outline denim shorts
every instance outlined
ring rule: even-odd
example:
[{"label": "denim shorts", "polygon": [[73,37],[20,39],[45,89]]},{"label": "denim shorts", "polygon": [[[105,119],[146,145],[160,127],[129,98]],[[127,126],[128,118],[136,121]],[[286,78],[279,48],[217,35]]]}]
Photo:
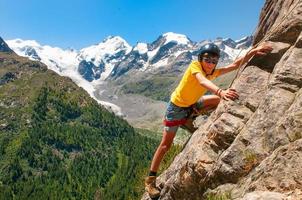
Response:
[{"label": "denim shorts", "polygon": [[[184,119],[188,119],[193,112],[193,107],[194,107],[199,110],[200,109],[204,107],[203,102],[204,101],[200,100],[199,101],[192,105],[193,106],[185,107],[180,107],[176,105],[171,102],[168,103],[167,109],[165,115],[165,120],[168,121],[180,120]],[[172,126],[166,126],[165,124],[164,129],[167,132],[172,132],[176,133],[180,125]]]}]

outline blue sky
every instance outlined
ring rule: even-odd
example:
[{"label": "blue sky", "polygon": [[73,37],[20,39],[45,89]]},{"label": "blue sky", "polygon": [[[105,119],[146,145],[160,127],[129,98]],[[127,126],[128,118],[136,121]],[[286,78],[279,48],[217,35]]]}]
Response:
[{"label": "blue sky", "polygon": [[194,41],[200,41],[206,39],[214,39],[218,37],[238,39],[252,33],[257,25],[261,9],[264,4],[264,0],[105,0],[13,0],[0,0],[0,36],[6,39],[13,39],[17,38],[26,39],[33,39],[44,45],[46,44],[65,48],[72,47],[78,49],[94,44],[98,43],[110,35],[118,35],[125,39],[130,45],[134,45],[138,42],[145,42],[149,43],[153,41],[160,35],[167,32],[172,32],[184,34]]}]

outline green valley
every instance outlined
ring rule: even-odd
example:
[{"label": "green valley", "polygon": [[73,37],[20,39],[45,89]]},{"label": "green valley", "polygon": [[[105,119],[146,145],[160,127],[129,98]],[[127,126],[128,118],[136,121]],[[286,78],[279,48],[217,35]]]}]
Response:
[{"label": "green valley", "polygon": [[[143,192],[143,179],[147,172],[152,155],[160,140],[160,136],[146,137],[143,130],[135,130],[123,119],[108,111],[89,96],[83,89],[79,87],[68,78],[60,76],[51,71],[42,63],[31,61],[26,58],[20,57],[12,53],[0,53],[0,195],[0,199],[139,199]],[[181,146],[174,146],[165,161],[165,168],[180,150]]]}]

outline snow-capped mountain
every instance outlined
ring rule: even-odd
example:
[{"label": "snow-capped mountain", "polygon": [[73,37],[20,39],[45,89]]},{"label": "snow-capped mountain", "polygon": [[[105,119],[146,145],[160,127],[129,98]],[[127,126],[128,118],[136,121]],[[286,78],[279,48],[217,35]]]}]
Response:
[{"label": "snow-capped mountain", "polygon": [[[24,40],[18,39],[6,41],[9,46],[18,54],[22,56],[26,56],[33,60],[37,60],[43,62],[52,70],[64,76],[68,76],[74,79],[78,80],[83,78],[90,82],[98,80],[115,79],[130,71],[139,71],[137,72],[152,71],[164,68],[168,66],[176,68],[188,64],[193,58],[195,60],[201,46],[211,41],[192,42],[186,35],[169,32],[160,36],[153,42],[149,44],[143,43],[137,43],[133,48],[122,38],[118,36],[110,36],[98,44],[87,47],[80,50],[66,49],[66,50],[56,47],[52,47],[47,45],[43,46],[33,40]],[[227,62],[233,60],[241,53],[242,55],[251,44],[252,37],[246,37],[235,41],[229,38],[224,39],[218,38],[212,42],[216,43],[222,51],[221,62]]]},{"label": "snow-capped mountain", "polygon": [[114,37],[110,36],[100,43],[99,44],[90,46],[79,51],[72,49],[68,49],[64,50],[60,48],[46,45],[42,46],[37,42],[33,40],[20,40],[22,39],[6,40],[7,44],[19,55],[29,57],[30,59],[40,61],[44,63],[52,70],[63,76],[68,76],[74,79],[83,78],[89,81],[100,79],[104,80],[109,75],[116,63],[120,62],[123,56],[131,51],[132,47],[123,39],[120,37]]},{"label": "snow-capped mountain", "polygon": [[100,78],[103,80],[107,78],[111,72],[114,66],[122,60],[124,56],[130,52],[132,48],[125,40],[118,36],[114,37],[113,36],[109,36],[102,42],[96,45],[91,46],[80,50],[78,57],[79,60],[84,60],[89,63],[94,65],[94,74],[98,74],[95,78],[95,79],[99,79]]},{"label": "snow-capped mountain", "polygon": [[185,35],[169,32],[159,36],[153,43],[138,43],[132,47],[122,38],[118,36],[112,36],[108,37],[99,43],[79,50],[69,49],[63,49],[46,45],[42,45],[33,40],[27,40],[15,39],[6,41],[9,47],[19,55],[29,57],[30,59],[39,61],[44,63],[52,70],[63,76],[68,76],[77,84],[82,87],[95,99],[100,103],[109,107],[117,113],[122,115],[120,107],[108,102],[101,101],[99,90],[100,84],[104,84],[108,80],[117,80],[131,74],[130,79],[135,80],[137,75],[152,74],[166,74],[172,73],[177,76],[183,72],[192,59],[196,59],[201,47],[209,42],[213,42],[218,45],[221,50],[221,54],[220,65],[231,62],[238,56],[246,52],[252,42],[252,37],[246,37],[235,41],[229,38],[223,39],[218,37],[215,41],[206,40],[199,42],[194,42]]},{"label": "snow-capped mountain", "polygon": [[[130,71],[136,71],[140,72],[161,70],[164,68],[175,69],[179,69],[183,70],[192,59],[196,59],[201,47],[205,44],[209,42],[213,42],[219,46],[221,50],[221,54],[220,65],[228,63],[235,59],[246,52],[252,41],[252,37],[246,37],[237,41],[235,41],[229,38],[226,39],[218,38],[216,40],[212,41],[207,40],[199,42],[193,42],[188,38],[184,35],[172,33],[167,33],[162,35],[153,42],[151,44],[139,43],[135,46],[132,49],[113,69],[108,79],[115,79]],[[240,48],[238,47],[240,44]]]},{"label": "snow-capped mountain", "polygon": [[40,61],[48,66],[48,68],[54,71],[60,75],[69,77],[76,83],[81,87],[82,87],[91,95],[93,95],[94,87],[78,72],[78,67],[80,62],[78,58],[77,59],[78,53],[76,50],[70,49],[64,50],[60,48],[56,47],[52,47],[47,45],[42,46],[37,41],[31,40],[13,39],[15,40],[7,40],[6,42],[18,55],[27,57],[32,60]]},{"label": "snow-capped mountain", "polygon": [[64,50],[60,48],[56,47],[52,47],[47,45],[43,46],[41,45],[37,42],[33,40],[26,40],[17,39],[13,40],[8,40],[6,41],[9,46],[19,55],[28,57],[33,60],[37,60],[42,62],[47,65],[50,69],[60,74],[62,73],[60,72],[67,70],[71,71],[75,71],[76,70],[79,63],[78,59],[76,58],[78,54],[79,53],[75,50],[71,50],[71,49]]},{"label": "snow-capped mountain", "polygon": [[146,71],[155,70],[161,67],[167,66],[172,60],[176,58],[181,54],[188,51],[192,48],[194,44],[187,36],[170,32],[164,34],[159,37],[153,42],[151,44],[139,43],[135,46],[132,49],[125,57],[122,61],[115,66],[112,71],[109,78],[116,78],[121,76],[131,70]]}]

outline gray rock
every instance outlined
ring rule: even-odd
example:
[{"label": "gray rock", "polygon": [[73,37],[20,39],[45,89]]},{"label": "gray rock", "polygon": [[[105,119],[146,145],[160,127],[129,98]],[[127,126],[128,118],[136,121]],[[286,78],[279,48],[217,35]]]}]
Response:
[{"label": "gray rock", "polygon": [[260,191],[256,191],[254,192],[248,193],[240,200],[285,200],[285,198],[286,198],[284,194],[281,194],[276,192]]}]

